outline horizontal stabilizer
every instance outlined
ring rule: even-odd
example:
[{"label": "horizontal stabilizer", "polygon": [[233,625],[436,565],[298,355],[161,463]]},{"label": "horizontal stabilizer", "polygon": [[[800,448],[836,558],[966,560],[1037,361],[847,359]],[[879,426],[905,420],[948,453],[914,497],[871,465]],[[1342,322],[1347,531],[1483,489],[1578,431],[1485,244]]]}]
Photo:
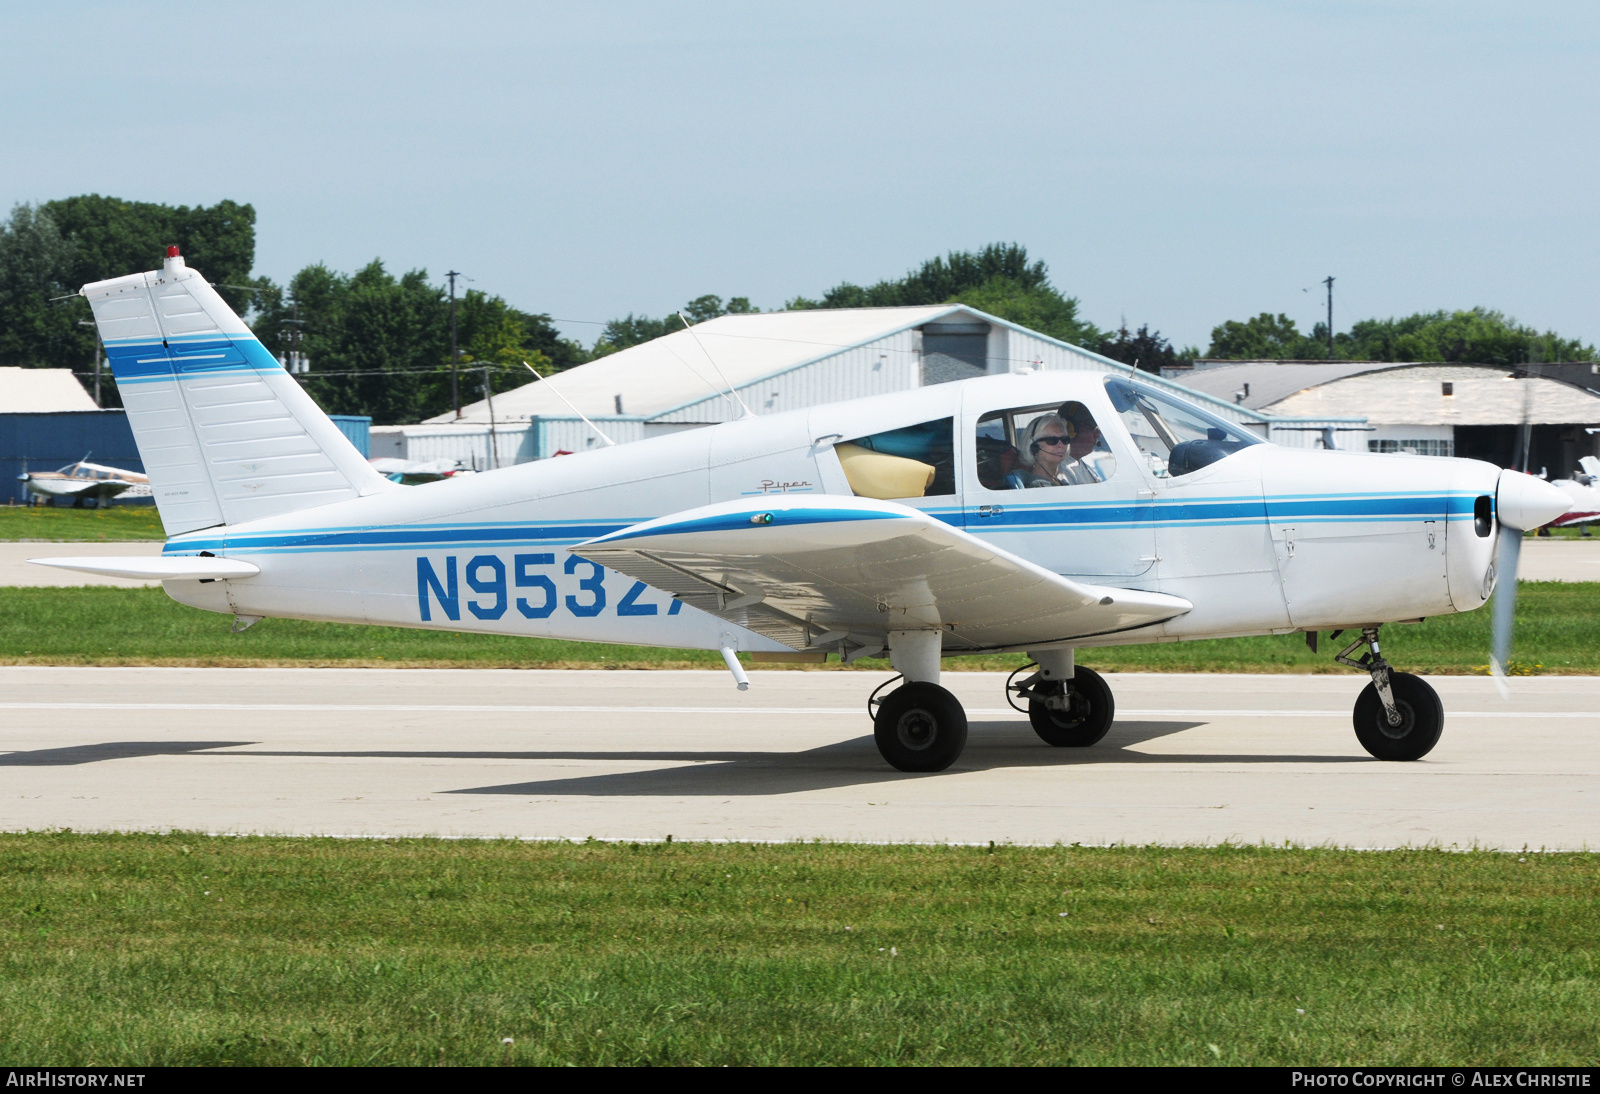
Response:
[{"label": "horizontal stabilizer", "polygon": [[210,580],[251,577],[259,573],[259,567],[246,562],[223,558],[188,556],[160,557],[135,556],[131,557],[68,557],[28,559],[30,563],[98,575],[145,580]]},{"label": "horizontal stabilizer", "polygon": [[857,648],[883,644],[893,631],[941,629],[945,651],[1018,649],[1118,632],[1165,621],[1191,610],[1189,601],[1165,594],[1084,584],[1067,579],[911,507],[852,496],[746,500],[712,505],[644,522],[575,546],[572,552],[672,593],[682,601],[797,649],[829,647],[844,639]]}]

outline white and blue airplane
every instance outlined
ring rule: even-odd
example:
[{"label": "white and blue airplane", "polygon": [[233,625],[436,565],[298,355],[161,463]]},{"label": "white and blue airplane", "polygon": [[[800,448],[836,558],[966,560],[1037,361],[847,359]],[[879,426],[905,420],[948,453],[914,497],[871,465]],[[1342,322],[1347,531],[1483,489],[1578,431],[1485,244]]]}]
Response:
[{"label": "white and blue airplane", "polygon": [[1379,651],[1379,626],[1481,607],[1503,574],[1512,588],[1519,534],[1565,512],[1569,500],[1546,482],[1471,460],[1283,449],[1133,376],[1069,372],[1012,373],[743,420],[436,483],[401,488],[375,471],[204,279],[171,248],[162,269],[85,285],[169,539],[160,558],[64,558],[33,561],[95,573],[159,579],[178,602],[235,616],[235,630],[272,616],[721,651],[740,689],[748,685],[736,652],[802,659],[887,655],[903,682],[872,708],[881,755],[900,771],[942,771],[962,754],[968,731],[963,707],[939,682],[945,656],[1024,650],[1035,664],[1008,688],[1048,744],[1091,746],[1111,728],[1115,700],[1102,676],[1074,662],[1078,648],[1262,634],[1357,632],[1337,659],[1370,675],[1353,708],[1358,741],[1381,760],[1417,760],[1438,742],[1444,715],[1437,693],[1419,677],[1393,670]]}]

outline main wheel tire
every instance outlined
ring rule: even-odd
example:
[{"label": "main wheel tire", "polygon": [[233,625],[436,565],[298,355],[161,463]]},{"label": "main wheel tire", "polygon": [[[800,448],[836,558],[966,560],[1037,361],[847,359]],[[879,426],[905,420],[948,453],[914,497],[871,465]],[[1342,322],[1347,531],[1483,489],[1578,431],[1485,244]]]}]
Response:
[{"label": "main wheel tire", "polygon": [[1054,747],[1086,747],[1095,744],[1105,736],[1112,724],[1115,712],[1114,700],[1111,690],[1101,675],[1088,668],[1077,667],[1073,678],[1064,690],[1071,710],[1061,711],[1050,709],[1042,698],[1029,699],[1029,716],[1031,724],[1040,738]]},{"label": "main wheel tire", "polygon": [[945,770],[960,756],[966,743],[968,727],[966,715],[960,703],[950,692],[935,684],[920,682],[906,684],[892,692],[882,701],[875,718],[875,740],[884,759],[897,770],[909,772],[933,772]]},{"label": "main wheel tire", "polygon": [[1391,691],[1402,720],[1398,726],[1391,726],[1374,684],[1370,683],[1361,691],[1354,706],[1353,721],[1356,734],[1363,748],[1377,759],[1389,761],[1413,761],[1425,756],[1436,744],[1441,736],[1444,713],[1442,703],[1434,689],[1426,681],[1412,674],[1390,672]]}]

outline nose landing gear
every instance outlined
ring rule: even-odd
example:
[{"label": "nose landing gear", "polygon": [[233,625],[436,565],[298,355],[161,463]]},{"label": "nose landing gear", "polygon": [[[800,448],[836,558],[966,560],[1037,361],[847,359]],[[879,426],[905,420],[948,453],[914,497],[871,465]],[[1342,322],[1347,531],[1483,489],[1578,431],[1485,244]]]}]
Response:
[{"label": "nose landing gear", "polygon": [[[1370,754],[1379,760],[1406,761],[1419,759],[1431,751],[1441,737],[1444,714],[1442,703],[1434,688],[1418,676],[1393,671],[1379,651],[1379,626],[1362,628],[1361,637],[1334,657],[1337,662],[1369,672],[1372,681],[1358,695],[1353,714],[1354,728],[1359,741]],[[1358,660],[1350,656],[1363,645],[1370,648]]]},{"label": "nose landing gear", "polygon": [[[1031,725],[1042,740],[1053,747],[1088,747],[1100,741],[1110,729],[1115,713],[1114,697],[1109,686],[1101,675],[1086,667],[1076,667],[1066,679],[1055,677],[1044,667],[1018,682],[1015,677],[1026,670],[1018,669],[1007,683],[1007,699],[1013,708],[1028,714]],[[1018,700],[1026,700],[1026,707],[1019,705]]]}]

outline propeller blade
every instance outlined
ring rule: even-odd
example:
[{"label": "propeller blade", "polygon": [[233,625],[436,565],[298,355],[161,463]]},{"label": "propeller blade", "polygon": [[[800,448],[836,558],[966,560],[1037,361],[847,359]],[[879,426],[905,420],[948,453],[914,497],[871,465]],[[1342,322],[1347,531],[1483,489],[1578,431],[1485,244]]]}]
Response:
[{"label": "propeller blade", "polygon": [[1510,694],[1506,684],[1506,669],[1510,657],[1517,585],[1517,573],[1522,537],[1521,530],[1501,526],[1495,564],[1497,576],[1492,611],[1491,672],[1502,698]]}]

